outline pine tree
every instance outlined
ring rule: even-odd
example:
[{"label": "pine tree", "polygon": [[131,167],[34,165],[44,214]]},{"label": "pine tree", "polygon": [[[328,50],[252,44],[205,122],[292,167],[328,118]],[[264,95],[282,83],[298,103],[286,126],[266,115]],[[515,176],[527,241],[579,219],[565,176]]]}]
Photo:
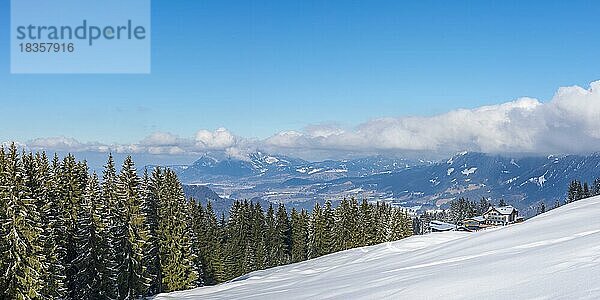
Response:
[{"label": "pine tree", "polygon": [[276,246],[277,239],[275,214],[274,209],[272,204],[270,204],[266,214],[265,221],[266,225],[265,232],[266,230],[265,241],[265,250],[266,248],[264,267],[267,268],[273,267],[277,265],[276,256],[277,247]]},{"label": "pine tree", "polygon": [[190,217],[187,222],[188,224],[190,236],[191,256],[193,267],[198,276],[196,280],[193,284],[195,286],[203,286],[204,278],[203,266],[205,265],[205,258],[202,251],[206,246],[204,245],[205,241],[205,235],[204,212],[203,207],[192,198],[188,202],[188,209]]},{"label": "pine tree", "polygon": [[103,244],[103,251],[99,254],[103,264],[101,275],[100,294],[106,299],[120,299],[118,281],[123,265],[123,255],[122,251],[125,232],[122,213],[123,214],[124,208],[119,200],[117,192],[117,176],[113,158],[110,153],[104,169],[101,185],[102,195],[100,206],[102,208],[99,212],[103,223],[101,233]]},{"label": "pine tree", "polygon": [[308,243],[307,258],[309,259],[318,257],[325,254],[325,243],[324,222],[322,210],[319,204],[320,203],[316,203],[312,211],[309,223],[309,232]]},{"label": "pine tree", "polygon": [[376,207],[377,233],[376,243],[382,243],[387,241],[389,236],[389,231],[390,233],[389,227],[391,215],[391,207],[384,203],[378,203]]},{"label": "pine tree", "polygon": [[264,211],[259,203],[255,203],[251,218],[251,241],[254,245],[252,251],[253,249],[254,263],[253,270],[264,269],[267,253],[266,255],[267,250],[265,246],[266,223]]},{"label": "pine tree", "polygon": [[584,182],[582,192],[582,198],[587,198],[591,196],[593,196],[592,195],[587,182]]},{"label": "pine tree", "polygon": [[390,233],[388,241],[396,241],[406,237],[406,231],[405,227],[407,226],[404,214],[401,210],[396,208],[392,210],[390,221]]},{"label": "pine tree", "polygon": [[538,214],[542,214],[546,212],[546,210],[545,203],[543,202],[541,202],[539,207],[538,208]]},{"label": "pine tree", "polygon": [[580,200],[584,198],[584,191],[581,182],[577,181],[576,184],[576,200]]},{"label": "pine tree", "polygon": [[361,239],[360,235],[361,231],[360,224],[360,210],[358,202],[354,196],[350,200],[350,212],[349,219],[351,239],[350,248],[358,247],[361,246]]},{"label": "pine tree", "polygon": [[303,261],[307,259],[308,228],[307,219],[307,213],[303,209],[300,214],[293,207],[291,214],[291,262],[298,262]]},{"label": "pine tree", "polygon": [[101,195],[99,181],[95,172],[90,179],[86,189],[85,194],[81,202],[76,224],[76,228],[74,237],[75,247],[77,255],[74,263],[77,273],[75,276],[77,284],[74,293],[77,299],[100,299],[101,269],[102,262],[98,256],[101,252],[98,232],[99,225],[94,218],[95,204],[100,201]]},{"label": "pine tree", "polygon": [[31,192],[27,185],[31,178],[27,178],[22,160],[19,156],[16,146],[12,144],[7,155],[5,165],[2,176],[5,180],[1,193],[6,209],[6,222],[1,225],[5,234],[5,254],[6,261],[2,262],[7,266],[2,276],[6,282],[6,288],[5,295],[10,299],[37,299],[42,297],[42,271],[43,257],[39,255],[43,248],[39,244],[43,229],[40,225],[40,216]]},{"label": "pine tree", "polygon": [[577,200],[577,182],[573,180],[570,183],[567,194],[567,198],[566,202],[569,203],[573,202]]},{"label": "pine tree", "polygon": [[[9,192],[7,178],[5,175],[6,164],[6,156],[4,146],[0,145],[0,270],[8,270],[9,265],[7,233],[5,230],[8,224],[7,209],[7,201]],[[8,299],[9,295],[7,290],[8,280],[7,276],[0,276],[0,299]]]},{"label": "pine tree", "polygon": [[120,261],[121,265],[117,279],[119,284],[119,296],[128,299],[138,298],[143,295],[147,288],[149,280],[144,277],[144,271],[142,265],[143,251],[145,247],[146,236],[144,216],[141,208],[142,202],[140,192],[140,180],[136,173],[136,169],[130,155],[124,161],[117,181],[118,201],[123,210],[122,220],[125,230],[120,243],[123,247],[121,250],[123,254]]},{"label": "pine tree", "polygon": [[491,205],[491,203],[484,197],[482,197],[479,204],[477,213],[478,215],[482,215],[487,212],[487,211]]},{"label": "pine tree", "polygon": [[499,204],[500,207],[507,206],[507,204],[504,199],[500,199]]},{"label": "pine tree", "polygon": [[174,172],[168,169],[164,173],[164,183],[161,188],[161,194],[159,208],[159,229],[158,233],[160,248],[161,278],[161,291],[166,292],[190,288],[192,288],[197,281],[199,276],[194,267],[190,236],[187,220],[189,215],[187,209],[185,197],[181,186]]},{"label": "pine tree", "polygon": [[412,236],[414,233],[414,229],[413,218],[409,215],[407,211],[403,211],[403,230],[404,230],[403,234],[403,238],[406,238]]},{"label": "pine tree", "polygon": [[142,261],[144,268],[144,277],[148,280],[146,290],[141,293],[145,296],[150,296],[160,292],[160,267],[159,252],[158,229],[159,220],[158,219],[158,206],[160,194],[160,187],[162,183],[162,175],[159,167],[152,172],[152,178],[149,177],[147,170],[145,170],[142,180],[141,193],[142,202],[141,207],[142,213],[144,217],[144,229],[146,233],[146,242],[144,246]]},{"label": "pine tree", "polygon": [[223,258],[223,250],[221,242],[221,238],[222,232],[220,228],[210,202],[208,202],[206,206],[205,221],[206,227],[205,229],[206,247],[203,251],[206,257],[205,274],[205,283],[208,285],[212,285],[225,281],[225,274]]},{"label": "pine tree", "polygon": [[344,198],[335,210],[334,236],[334,251],[340,251],[349,249],[355,247],[357,235],[355,234],[358,230],[356,225],[357,213],[356,214],[351,200]]},{"label": "pine tree", "polygon": [[324,235],[322,239],[323,243],[322,254],[328,254],[333,252],[335,244],[334,235],[335,219],[331,201],[328,199],[325,203],[323,209],[323,231]]},{"label": "pine tree", "polygon": [[244,224],[243,207],[241,202],[235,201],[231,207],[228,220],[225,227],[225,243],[226,247],[225,252],[225,271],[227,279],[231,279],[239,276],[243,274],[243,255],[246,251],[246,244],[243,237],[244,235],[243,228]]},{"label": "pine tree", "polygon": [[600,195],[600,178],[596,178],[593,183],[592,190],[592,194],[595,196]]},{"label": "pine tree", "polygon": [[359,237],[360,241],[359,245],[362,246],[372,245],[375,244],[376,236],[376,227],[374,223],[375,217],[374,219],[373,205],[369,204],[366,199],[363,199],[360,208],[360,233]]},{"label": "pine tree", "polygon": [[33,153],[23,154],[23,159],[27,178],[26,185],[31,197],[35,202],[35,206],[36,210],[39,215],[39,221],[38,225],[42,230],[37,243],[40,247],[40,251],[39,255],[42,259],[41,263],[40,278],[42,282],[42,287],[41,294],[43,298],[56,298],[65,296],[63,261],[58,262],[56,254],[57,245],[56,240],[56,236],[52,229],[55,218],[55,214],[50,213],[48,206],[55,202],[52,196],[52,191],[55,186],[46,154],[42,152],[34,155]]},{"label": "pine tree", "polygon": [[78,283],[77,276],[78,270],[74,263],[77,257],[77,251],[74,240],[78,215],[87,182],[87,166],[83,163],[78,163],[73,155],[69,154],[64,158],[60,167],[60,175],[58,185],[58,191],[61,201],[62,211],[64,215],[66,236],[66,249],[65,262],[66,284],[70,298],[77,298],[76,293],[78,289]]},{"label": "pine tree", "polygon": [[284,265],[290,262],[291,231],[289,219],[284,205],[280,203],[277,210],[275,224],[275,236],[276,240],[274,242],[275,255],[275,259],[276,265]]},{"label": "pine tree", "polygon": [[242,212],[241,225],[240,229],[241,237],[240,243],[242,252],[242,257],[239,262],[239,266],[242,271],[242,274],[248,273],[256,269],[257,262],[256,253],[256,244],[253,239],[253,232],[252,234],[253,225],[254,205],[246,200],[244,200],[242,204]]},{"label": "pine tree", "polygon": [[560,200],[557,199],[554,204],[553,209],[557,208],[561,206]]},{"label": "pine tree", "polygon": [[[66,234],[66,222],[65,218],[66,214],[62,205],[61,194],[58,183],[60,182],[61,174],[60,162],[56,153],[53,158],[45,184],[48,192],[48,200],[44,205],[42,209],[42,216],[45,234],[44,248],[47,265],[47,273],[44,279],[45,285],[44,284],[43,294],[45,298],[56,299],[62,299],[66,298],[68,291],[66,285],[66,249],[67,245]],[[46,160],[44,153],[40,160]]]}]

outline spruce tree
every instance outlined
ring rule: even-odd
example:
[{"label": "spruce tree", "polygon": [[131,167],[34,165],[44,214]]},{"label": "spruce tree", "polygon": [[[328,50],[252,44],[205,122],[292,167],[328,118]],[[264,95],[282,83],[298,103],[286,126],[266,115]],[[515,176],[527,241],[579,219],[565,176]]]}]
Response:
[{"label": "spruce tree", "polygon": [[146,236],[144,215],[141,208],[142,204],[140,189],[140,180],[138,176],[131,155],[124,160],[117,182],[117,192],[118,202],[123,209],[122,220],[124,225],[125,233],[120,237],[121,250],[123,254],[120,261],[121,265],[117,279],[119,284],[119,296],[128,299],[138,298],[143,295],[147,288],[149,280],[144,277],[144,270],[142,266],[143,251],[145,247]]},{"label": "spruce tree", "polygon": [[[8,269],[9,265],[8,249],[7,232],[5,232],[6,226],[5,224],[8,224],[7,209],[7,201],[9,192],[7,179],[5,175],[6,156],[4,146],[0,145],[0,270],[4,270]],[[5,276],[0,276],[0,299],[8,299],[8,293],[7,288],[8,280]]]},{"label": "spruce tree", "polygon": [[587,182],[584,182],[582,192],[582,198],[587,198],[591,196],[593,196],[592,195]]},{"label": "spruce tree", "polygon": [[222,232],[219,226],[217,219],[210,202],[208,202],[205,211],[205,236],[206,240],[203,252],[206,258],[205,273],[205,283],[208,285],[213,285],[224,281],[225,279],[223,256],[223,248],[221,242],[221,238]]},{"label": "spruce tree", "polygon": [[[45,184],[48,191],[48,200],[44,205],[42,209],[42,216],[45,234],[44,248],[47,265],[47,275],[44,279],[44,286],[43,295],[48,298],[55,299],[62,299],[66,298],[68,291],[66,285],[66,249],[67,245],[65,212],[62,203],[61,193],[59,184],[61,176],[61,170],[58,156],[55,154],[53,158]],[[46,160],[44,153],[42,160]]]},{"label": "spruce tree", "polygon": [[277,210],[275,224],[275,236],[276,240],[274,242],[275,255],[275,259],[276,265],[284,265],[290,262],[291,238],[291,231],[289,219],[284,205],[280,203]]},{"label": "spruce tree", "polygon": [[40,254],[42,250],[39,239],[44,230],[40,225],[40,215],[38,211],[30,189],[26,186],[31,178],[27,178],[23,162],[18,153],[16,146],[12,143],[8,152],[2,176],[4,180],[3,190],[1,194],[6,208],[6,221],[2,225],[6,243],[4,256],[7,260],[3,262],[6,266],[2,277],[7,281],[5,295],[9,299],[36,299],[41,298],[43,285],[42,278],[43,258]]},{"label": "spruce tree", "polygon": [[543,203],[543,201],[537,208],[537,210],[536,215],[537,215],[541,214],[545,212],[545,207]]},{"label": "spruce tree", "polygon": [[334,252],[335,242],[334,235],[335,219],[331,201],[328,199],[325,203],[323,209],[323,232],[324,234],[323,239],[323,243],[322,254],[328,254]]},{"label": "spruce tree", "polygon": [[144,229],[146,233],[146,242],[144,246],[142,261],[144,268],[144,277],[148,280],[147,289],[141,294],[148,296],[156,294],[160,292],[160,267],[159,252],[158,229],[159,222],[158,217],[158,207],[160,188],[162,181],[162,177],[160,168],[156,168],[152,173],[152,178],[149,177],[147,170],[145,170],[142,180],[141,193],[142,203],[141,208],[144,219]]},{"label": "spruce tree", "polygon": [[291,262],[298,262],[303,261],[307,259],[307,245],[308,241],[307,218],[306,212],[303,210],[300,214],[293,207],[291,214]]},{"label": "spruce tree", "polygon": [[204,285],[204,276],[203,267],[205,264],[205,258],[201,250],[205,248],[205,235],[204,212],[203,207],[192,198],[188,202],[188,207],[189,217],[186,223],[190,234],[191,259],[193,264],[193,267],[198,276],[196,280],[193,284],[195,286],[200,286]]},{"label": "spruce tree", "polygon": [[595,196],[600,195],[600,178],[596,178],[593,183],[592,190],[592,195]]},{"label": "spruce tree", "polygon": [[580,200],[584,198],[584,191],[582,185],[580,181],[576,181],[576,199],[574,200]]},{"label": "spruce tree", "polygon": [[403,225],[404,227],[403,216],[401,210],[397,209],[393,209],[392,214],[390,220],[390,230],[389,241],[394,241],[402,239],[404,236],[404,232]]},{"label": "spruce tree", "polygon": [[225,246],[226,244],[224,266],[227,279],[231,279],[239,276],[243,274],[243,256],[246,251],[246,244],[243,237],[244,236],[243,227],[244,221],[243,210],[243,206],[241,202],[235,201],[230,209],[229,218],[227,221],[225,228]]},{"label": "spruce tree", "polygon": [[309,222],[307,258],[309,259],[318,257],[325,254],[325,235],[324,220],[322,210],[318,202],[313,208]]},{"label": "spruce tree", "polygon": [[264,267],[267,268],[273,267],[277,265],[276,257],[276,253],[277,249],[276,244],[277,239],[275,214],[274,209],[272,204],[269,204],[269,208],[267,210],[265,220],[266,225],[265,232],[266,230],[265,241],[265,250],[266,248]]},{"label": "spruce tree", "polygon": [[101,298],[100,290],[102,262],[98,256],[101,252],[99,237],[98,233],[99,227],[99,223],[94,217],[96,203],[100,201],[101,195],[99,181],[95,172],[89,180],[84,196],[80,204],[80,208],[78,214],[74,239],[77,256],[74,263],[77,272],[75,276],[77,284],[74,293],[76,299],[97,299]]},{"label": "spruce tree", "polygon": [[164,176],[164,182],[161,188],[161,194],[159,208],[159,227],[158,236],[160,248],[161,278],[161,291],[166,292],[184,289],[193,288],[198,279],[198,274],[194,265],[189,227],[186,221],[189,217],[185,197],[181,186],[175,174],[172,170],[166,169]]},{"label": "spruce tree", "polygon": [[363,199],[360,208],[360,212],[359,216],[360,220],[359,227],[360,232],[359,239],[359,246],[364,246],[371,245],[375,244],[376,236],[376,225],[372,222],[374,222],[374,217],[373,206],[368,203],[366,199]]},{"label": "spruce tree", "polygon": [[100,254],[104,266],[101,276],[100,293],[104,298],[113,299],[119,299],[122,297],[119,293],[119,285],[118,281],[122,266],[125,229],[124,230],[123,215],[124,208],[119,200],[117,190],[117,176],[113,158],[110,153],[108,159],[104,167],[103,175],[101,184],[102,196],[100,205],[105,209],[102,213],[103,227],[101,234],[104,243],[103,250]]},{"label": "spruce tree", "polygon": [[487,211],[491,205],[489,201],[484,197],[482,197],[479,204],[477,213],[478,215],[482,215],[487,212]]},{"label": "spruce tree", "polygon": [[560,200],[557,199],[554,204],[553,209],[557,208],[561,206]]},{"label": "spruce tree", "polygon": [[65,262],[66,284],[70,298],[77,298],[76,293],[78,289],[78,283],[77,276],[78,270],[74,263],[77,257],[77,251],[74,240],[78,215],[87,182],[87,166],[83,163],[78,163],[73,155],[69,154],[64,158],[60,167],[60,175],[58,185],[58,193],[61,200],[62,211],[64,215],[66,235],[66,249]]},{"label": "spruce tree", "polygon": [[354,248],[358,243],[358,234],[359,232],[357,218],[358,220],[358,207],[356,201],[353,199],[349,200],[344,198],[335,210],[335,220],[334,235],[335,251],[340,251]]},{"label": "spruce tree", "polygon": [[256,203],[254,206],[251,219],[251,241],[254,245],[253,247],[254,265],[252,270],[265,269],[266,254],[267,250],[265,245],[266,225],[265,214],[260,204]]}]

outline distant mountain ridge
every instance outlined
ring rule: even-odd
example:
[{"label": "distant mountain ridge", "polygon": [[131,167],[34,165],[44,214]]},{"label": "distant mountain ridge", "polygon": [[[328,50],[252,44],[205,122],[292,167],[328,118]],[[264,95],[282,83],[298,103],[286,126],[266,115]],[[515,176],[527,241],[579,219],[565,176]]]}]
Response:
[{"label": "distant mountain ridge", "polygon": [[264,202],[283,202],[295,204],[300,208],[310,209],[317,202],[322,202],[326,199],[338,200],[345,196],[363,197],[373,201],[384,201],[416,209],[432,209],[446,207],[448,202],[459,197],[467,197],[474,201],[484,197],[497,201],[501,198],[520,209],[523,214],[531,216],[541,201],[550,207],[557,199],[564,201],[569,181],[576,179],[590,182],[600,176],[600,154],[580,155],[515,157],[473,152],[462,152],[442,161],[434,162],[377,156],[346,160],[329,160],[318,162],[310,162],[295,158],[258,152],[250,154],[245,160],[227,157],[204,156],[189,166],[177,170],[183,183],[199,183],[230,199],[245,199]]},{"label": "distant mountain ridge", "polygon": [[271,177],[276,178],[287,177],[287,179],[294,177],[309,178],[332,179],[342,177],[371,175],[380,172],[393,171],[403,169],[409,166],[419,164],[419,162],[402,159],[390,158],[378,156],[347,160],[328,160],[317,162],[313,162],[281,155],[272,155],[258,151],[249,154],[247,159],[242,159],[212,154],[204,155],[192,164],[184,169],[179,168],[179,175],[181,180],[189,183],[215,178],[228,178],[233,179],[247,177]]}]

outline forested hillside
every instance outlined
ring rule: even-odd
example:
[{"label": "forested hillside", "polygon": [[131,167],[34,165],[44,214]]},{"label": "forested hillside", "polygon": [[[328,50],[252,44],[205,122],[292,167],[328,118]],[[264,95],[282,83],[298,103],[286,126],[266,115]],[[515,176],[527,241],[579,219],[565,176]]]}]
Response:
[{"label": "forested hillside", "polygon": [[223,282],[248,272],[304,260],[341,250],[404,238],[412,234],[411,220],[404,211],[383,204],[359,203],[354,199],[344,199],[335,210],[328,201],[323,207],[316,205],[311,214],[305,211],[287,210],[283,204],[268,207],[265,212],[260,205],[247,201],[238,201],[233,204],[228,220],[215,214],[210,203],[203,205],[192,199],[186,199],[177,176],[169,169],[143,170],[140,176],[131,157],[126,157],[119,172],[110,154],[102,174],[90,173],[85,161],[77,161],[71,154],[61,159],[55,155],[49,160],[44,152],[28,153],[13,145],[7,149],[0,148],[0,269],[4,271],[0,279],[0,299],[128,299]]}]

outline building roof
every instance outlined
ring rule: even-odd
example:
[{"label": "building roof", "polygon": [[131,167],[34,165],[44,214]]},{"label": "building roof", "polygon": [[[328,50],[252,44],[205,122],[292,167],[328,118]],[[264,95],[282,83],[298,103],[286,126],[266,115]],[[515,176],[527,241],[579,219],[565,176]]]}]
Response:
[{"label": "building roof", "polygon": [[512,206],[510,205],[506,206],[496,207],[490,207],[486,213],[486,214],[490,212],[492,210],[494,210],[503,215],[508,215],[512,214],[512,213],[517,210]]},{"label": "building roof", "polygon": [[430,222],[430,228],[433,229],[440,231],[447,231],[456,229],[456,225],[440,221],[436,220],[434,220]]},{"label": "building roof", "polygon": [[487,219],[483,216],[476,216],[474,217],[466,219],[469,220],[474,220],[479,222],[483,222]]}]

